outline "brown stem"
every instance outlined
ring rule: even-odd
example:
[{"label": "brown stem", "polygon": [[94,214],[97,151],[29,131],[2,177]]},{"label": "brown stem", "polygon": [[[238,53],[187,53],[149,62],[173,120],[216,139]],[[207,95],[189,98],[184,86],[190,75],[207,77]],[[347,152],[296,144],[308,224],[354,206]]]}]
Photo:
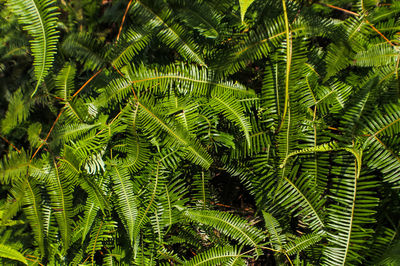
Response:
[{"label": "brown stem", "polygon": [[122,20],[119,30],[116,40],[117,41],[119,40],[125,20],[126,16],[132,2],[132,0],[130,0],[127,6],[123,17]]},{"label": "brown stem", "polygon": [[92,77],[83,84],[81,88],[72,95],[71,100],[85,88],[96,76],[102,72],[103,68],[101,69],[95,73]]},{"label": "brown stem", "polygon": [[[360,14],[353,12],[349,10],[345,9],[335,6],[329,4],[321,3],[317,3],[319,4],[328,7],[338,10],[339,10],[345,13],[350,14],[355,16],[360,17]],[[367,22],[371,28],[376,32],[388,43],[392,46],[394,47],[395,45],[385,36],[376,28],[367,20],[365,20],[366,24]]]},{"label": "brown stem", "polygon": [[47,141],[50,135],[59,119],[61,115],[64,111],[65,109],[63,108],[58,115],[56,119],[53,123],[53,124],[48,133],[46,137],[42,142],[33,155],[31,159],[32,162],[33,159],[39,151]]},{"label": "brown stem", "polygon": [[21,153],[21,151],[14,145],[8,140],[4,137],[0,135],[0,138],[4,140],[5,142],[11,146],[19,153]]},{"label": "brown stem", "polygon": [[357,16],[361,16],[359,14],[346,9],[341,8],[339,7],[324,3],[316,3],[327,7],[328,7],[338,10],[339,10],[345,13],[353,15],[359,17]]}]

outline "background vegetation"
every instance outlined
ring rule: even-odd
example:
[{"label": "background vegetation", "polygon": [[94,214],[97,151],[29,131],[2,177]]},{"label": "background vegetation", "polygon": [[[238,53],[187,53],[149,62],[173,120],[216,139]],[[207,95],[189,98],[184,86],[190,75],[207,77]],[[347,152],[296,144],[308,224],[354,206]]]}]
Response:
[{"label": "background vegetation", "polygon": [[362,0],[358,1],[230,0],[72,0],[0,0],[0,115],[0,183],[0,263],[7,265],[280,265],[399,265],[400,105],[399,61],[400,57],[400,1]]}]

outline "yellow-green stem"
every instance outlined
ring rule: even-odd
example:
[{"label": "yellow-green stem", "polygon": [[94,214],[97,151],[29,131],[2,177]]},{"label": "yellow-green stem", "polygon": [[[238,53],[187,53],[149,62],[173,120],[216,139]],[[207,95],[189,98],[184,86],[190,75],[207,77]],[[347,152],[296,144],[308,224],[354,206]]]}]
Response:
[{"label": "yellow-green stem", "polygon": [[289,23],[287,14],[286,1],[282,0],[284,15],[285,22],[286,38],[286,52],[287,56],[286,63],[286,70],[285,91],[285,97],[284,110],[281,123],[278,129],[279,132],[284,123],[287,112],[289,100],[289,80],[290,76],[291,60],[291,43],[289,27]]}]

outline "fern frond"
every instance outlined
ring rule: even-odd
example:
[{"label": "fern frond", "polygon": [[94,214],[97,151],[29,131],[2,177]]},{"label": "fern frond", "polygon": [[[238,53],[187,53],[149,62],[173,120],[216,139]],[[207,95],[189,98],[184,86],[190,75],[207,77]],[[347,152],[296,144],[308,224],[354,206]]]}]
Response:
[{"label": "fern frond", "polygon": [[276,193],[275,202],[285,207],[289,211],[305,221],[310,226],[312,230],[322,230],[324,227],[323,215],[322,208],[326,201],[322,199],[321,194],[316,191],[314,181],[306,174],[301,176],[295,181],[291,180],[291,178],[285,177],[281,185]]},{"label": "fern frond", "polygon": [[225,24],[222,20],[223,17],[221,12],[210,6],[206,2],[200,3],[194,1],[184,3],[185,5],[180,8],[176,14],[188,27],[195,29],[203,36],[207,38],[214,39],[218,38],[221,32],[223,34],[223,28]]},{"label": "fern frond", "polygon": [[212,161],[211,157],[206,151],[199,143],[199,142],[190,138],[188,133],[183,130],[178,128],[174,125],[165,121],[157,114],[148,107],[141,102],[137,102],[140,108],[139,113],[142,120],[142,126],[145,128],[146,132],[152,133],[152,135],[157,135],[161,132],[165,132],[171,137],[170,144],[178,143],[183,146],[188,153],[187,158],[207,169],[211,165]]},{"label": "fern frond", "polygon": [[365,67],[377,67],[384,66],[388,65],[394,68],[398,59],[400,54],[398,50],[394,47],[390,46],[386,43],[370,47],[367,51],[361,51],[356,54],[354,58],[355,62],[354,65]]},{"label": "fern frond", "polygon": [[252,246],[256,248],[259,244],[265,237],[261,231],[254,227],[250,226],[248,222],[238,217],[231,214],[217,211],[205,210],[192,210],[188,209],[184,210],[183,214],[191,220],[210,226],[218,230],[236,240],[240,243],[247,244]]},{"label": "fern frond", "polygon": [[254,96],[254,91],[248,89],[244,86],[237,82],[224,81],[220,79],[215,78],[216,74],[212,71],[192,65],[187,66],[183,65],[178,66],[170,65],[160,69],[154,68],[152,69],[146,68],[142,65],[138,66],[132,66],[124,70],[133,86],[137,87],[141,90],[145,90],[149,88],[156,87],[151,91],[156,91],[167,92],[172,90],[171,86],[175,85],[174,91],[181,94],[187,95],[204,96],[208,96],[212,93],[219,94],[223,94],[226,92],[231,92],[237,97]]},{"label": "fern frond", "polygon": [[161,232],[160,223],[158,217],[157,211],[160,210],[157,206],[158,202],[158,198],[159,198],[163,195],[166,181],[165,175],[165,171],[159,161],[154,168],[150,173],[150,175],[147,179],[148,184],[146,189],[143,193],[144,195],[141,203],[144,206],[139,213],[135,229],[135,235],[138,235],[140,231],[147,221],[148,221],[149,213],[155,213],[157,216],[155,223],[156,227],[156,231]]},{"label": "fern frond", "polygon": [[383,107],[384,112],[377,110],[370,116],[364,118],[364,125],[368,132],[371,136],[364,142],[364,147],[368,147],[366,155],[367,164],[372,168],[380,170],[384,175],[384,180],[393,183],[397,183],[399,180],[399,168],[396,166],[400,166],[400,157],[397,151],[397,144],[395,141],[392,145],[385,144],[387,139],[394,139],[392,138],[400,133],[400,110],[397,104],[388,104]]},{"label": "fern frond", "polygon": [[63,42],[61,47],[65,54],[75,58],[84,65],[85,70],[97,70],[103,67],[107,64],[106,57],[106,50],[103,43],[96,39],[91,35],[87,33],[81,33],[77,34],[70,34]]},{"label": "fern frond", "polygon": [[31,163],[29,159],[29,155],[22,149],[21,153],[14,151],[10,152],[9,155],[4,157],[1,163],[0,174],[0,180],[2,184],[7,184],[15,182],[23,179],[23,177],[27,175],[28,171],[28,167],[31,166],[35,168]]},{"label": "fern frond", "polygon": [[208,186],[210,179],[210,174],[207,172],[202,171],[202,172],[197,174],[193,176],[193,184],[192,182],[194,192],[193,197],[198,200],[205,206],[210,200],[210,191]]},{"label": "fern frond", "polygon": [[55,0],[9,0],[8,4],[15,14],[16,13],[19,17],[19,21],[33,38],[31,42],[31,48],[34,59],[34,68],[35,76],[37,80],[37,84],[31,96],[35,94],[39,86],[46,76],[53,63],[57,48],[58,36],[58,31],[56,30],[58,18],[57,17],[58,14]]},{"label": "fern frond", "polygon": [[250,133],[251,131],[251,125],[248,120],[244,114],[244,109],[239,102],[235,98],[228,94],[222,95],[214,95],[210,103],[215,110],[223,113],[227,119],[231,121],[236,125],[240,127],[244,134],[249,148],[251,147]]},{"label": "fern frond", "polygon": [[290,242],[284,245],[283,248],[288,255],[293,255],[300,252],[313,245],[319,242],[322,238],[321,234],[317,233],[310,233],[312,234],[307,234],[297,238],[292,242]]},{"label": "fern frond", "polygon": [[26,265],[28,265],[28,262],[24,256],[18,251],[9,246],[2,244],[0,244],[0,257],[19,261],[25,264]]},{"label": "fern frond", "polygon": [[48,187],[51,200],[51,207],[53,208],[54,212],[60,231],[63,243],[64,252],[67,250],[70,244],[70,240],[72,229],[73,206],[72,183],[70,183],[74,180],[68,180],[63,173],[63,168],[60,169],[55,161],[52,166],[47,166],[51,169]]},{"label": "fern frond", "polygon": [[25,121],[29,116],[30,109],[31,103],[23,93],[21,89],[18,89],[12,96],[10,100],[8,108],[4,118],[1,122],[1,132],[5,134],[9,134],[15,127]]},{"label": "fern frond", "polygon": [[[388,227],[383,226],[377,230],[376,230],[374,234],[374,238],[373,242],[370,247],[367,258],[371,258],[366,260],[366,261],[370,262],[369,265],[378,265],[378,262],[385,256],[387,252],[392,246],[394,241],[396,241],[396,237],[398,233],[392,229],[388,228]],[[377,254],[384,255],[382,256],[377,256]]]},{"label": "fern frond", "polygon": [[221,264],[225,265],[225,263],[229,262],[230,259],[234,258],[241,257],[240,252],[240,251],[237,247],[225,246],[226,247],[222,247],[212,248],[204,252],[197,255],[190,260],[184,263],[183,265],[188,266],[198,266],[202,265],[207,266],[221,265]]},{"label": "fern frond", "polygon": [[[279,16],[269,23],[264,25],[260,25],[255,29],[251,31],[245,36],[237,36],[236,45],[232,44],[232,47],[229,46],[225,49],[218,53],[214,61],[213,67],[225,74],[229,74],[234,73],[242,69],[251,62],[265,57],[269,55],[271,51],[272,51],[281,44],[285,36],[285,26],[283,16]],[[292,25],[293,27],[292,32],[301,31],[301,25]]]},{"label": "fern frond", "polygon": [[111,64],[117,68],[121,68],[124,65],[130,64],[134,57],[136,55],[148,45],[150,37],[149,34],[141,30],[130,29],[125,33],[123,34],[121,39],[117,46],[113,47],[112,51],[111,51],[109,56],[107,56],[111,58]]},{"label": "fern frond", "polygon": [[162,10],[159,14],[154,11],[150,6],[145,4],[144,1],[138,1],[131,7],[131,13],[135,13],[133,14],[144,17],[149,23],[152,27],[157,28],[157,35],[160,39],[164,43],[172,48],[177,50],[185,59],[191,60],[201,65],[205,65],[204,59],[199,51],[198,45],[186,34],[182,27],[178,24],[173,22],[172,16],[170,12],[166,9]]},{"label": "fern frond", "polygon": [[117,196],[118,203],[117,210],[123,219],[122,220],[126,230],[128,234],[131,245],[133,245],[137,240],[137,235],[135,235],[135,229],[138,217],[138,205],[137,200],[133,192],[133,184],[129,177],[130,177],[129,173],[126,168],[123,168],[122,165],[112,165],[111,170],[109,173],[112,179],[114,185],[113,188]]},{"label": "fern frond", "polygon": [[350,85],[340,81],[332,79],[332,80],[328,85],[330,86],[318,86],[315,92],[316,97],[317,101],[316,100],[316,105],[319,111],[322,115],[329,113],[337,113],[345,107],[345,105],[350,97],[352,91],[352,87]]},{"label": "fern frond", "polygon": [[72,63],[68,63],[64,65],[64,66],[56,77],[56,81],[55,83],[57,88],[56,93],[57,96],[63,99],[67,102],[71,94],[75,88],[74,84],[74,80],[76,71],[76,67]]},{"label": "fern frond", "polygon": [[106,220],[102,220],[97,223],[94,227],[91,233],[91,236],[90,241],[87,247],[86,252],[90,256],[92,264],[94,263],[94,258],[96,251],[101,250],[105,244],[104,242],[110,239],[112,239],[112,231],[115,230],[116,226],[117,226],[115,221]]},{"label": "fern frond", "polygon": [[282,229],[279,223],[272,215],[268,213],[263,211],[263,215],[265,224],[265,226],[269,234],[270,240],[276,250],[281,250],[286,243],[286,236],[282,233]]},{"label": "fern frond", "polygon": [[372,177],[365,174],[359,170],[361,166],[360,161],[355,160],[353,156],[345,154],[336,158],[332,171],[334,177],[332,178],[333,186],[330,192],[332,193],[330,197],[334,202],[328,206],[327,211],[328,216],[327,227],[327,237],[330,243],[323,251],[323,259],[325,263],[329,265],[346,264],[353,264],[359,262],[361,258],[360,251],[367,248],[363,243],[372,236],[373,230],[366,227],[369,223],[374,223],[374,209],[377,205],[377,199],[374,192],[365,188],[369,187],[373,187],[377,186],[377,182],[373,181]]},{"label": "fern frond", "polygon": [[24,202],[25,206],[24,211],[27,217],[38,244],[41,255],[44,256],[45,254],[44,247],[44,238],[45,240],[44,232],[44,228],[42,211],[41,202],[41,196],[40,189],[36,181],[28,178],[21,184],[25,189],[25,193]]}]

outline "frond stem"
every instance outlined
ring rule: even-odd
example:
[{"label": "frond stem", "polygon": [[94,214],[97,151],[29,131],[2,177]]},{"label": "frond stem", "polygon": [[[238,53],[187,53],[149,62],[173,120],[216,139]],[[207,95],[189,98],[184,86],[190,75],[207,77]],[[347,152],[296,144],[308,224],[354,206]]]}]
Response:
[{"label": "frond stem", "polygon": [[[285,251],[281,251],[274,249],[266,247],[260,246],[259,248],[272,251],[278,253],[283,253],[285,255],[289,262],[291,266],[293,266],[294,265],[291,260],[287,253]],[[245,254],[244,252],[243,254]]]},{"label": "frond stem", "polygon": [[395,120],[389,124],[379,130],[375,133],[373,135],[374,137],[391,126],[400,121],[400,118],[399,118]]},{"label": "frond stem", "polygon": [[286,62],[286,68],[285,93],[285,97],[284,110],[281,123],[278,129],[278,133],[282,127],[284,123],[287,112],[289,100],[289,85],[290,77],[291,59],[292,55],[291,54],[291,36],[289,28],[288,13],[287,15],[286,1],[282,0],[284,15],[285,22],[286,36],[286,57],[287,55]]},{"label": "frond stem", "polygon": [[123,16],[121,24],[119,30],[118,34],[116,38],[116,43],[119,40],[120,36],[125,20],[127,14],[129,9],[132,2],[132,0],[130,0],[125,10],[125,12]]},{"label": "frond stem", "polygon": [[113,65],[112,66],[118,73],[121,77],[125,78],[125,77],[121,71],[116,67]]},{"label": "frond stem", "polygon": [[43,146],[47,141],[56,124],[61,116],[65,109],[64,107],[59,113],[48,133],[44,140],[42,142],[36,150],[32,157],[31,157],[30,161],[32,161],[36,155]]},{"label": "frond stem", "polygon": [[[345,13],[353,15],[357,17],[360,17],[360,14],[353,12],[349,10],[338,7],[333,5],[322,3],[316,3],[327,7],[329,7],[338,10],[339,10]],[[389,44],[394,47],[396,47],[396,45],[395,45],[384,35],[376,28],[374,27],[372,23],[371,23],[366,19],[365,18],[365,22],[368,23],[371,28],[376,32]]]},{"label": "frond stem", "polygon": [[21,152],[16,146],[11,143],[11,142],[1,135],[0,134],[0,138],[4,140],[5,142],[11,146],[20,154]]},{"label": "frond stem", "polygon": [[103,68],[98,71],[82,85],[80,89],[73,94],[70,100],[71,100],[85,88],[96,76],[102,72]]},{"label": "frond stem", "polygon": [[[26,255],[25,258],[26,260],[31,261],[38,264],[38,265],[43,266],[44,266],[43,264],[39,262],[37,257],[30,255]],[[32,257],[36,259],[32,259],[28,257]]]},{"label": "frond stem", "polygon": [[92,263],[93,266],[94,264],[94,257],[95,251],[97,240],[101,230],[103,223],[103,221],[102,221],[96,234],[95,242],[94,243],[91,257]]},{"label": "frond stem", "polygon": [[327,7],[328,7],[338,10],[339,10],[345,13],[353,15],[359,17],[357,16],[361,16],[359,14],[346,9],[341,8],[336,6],[324,3],[316,3]]}]

